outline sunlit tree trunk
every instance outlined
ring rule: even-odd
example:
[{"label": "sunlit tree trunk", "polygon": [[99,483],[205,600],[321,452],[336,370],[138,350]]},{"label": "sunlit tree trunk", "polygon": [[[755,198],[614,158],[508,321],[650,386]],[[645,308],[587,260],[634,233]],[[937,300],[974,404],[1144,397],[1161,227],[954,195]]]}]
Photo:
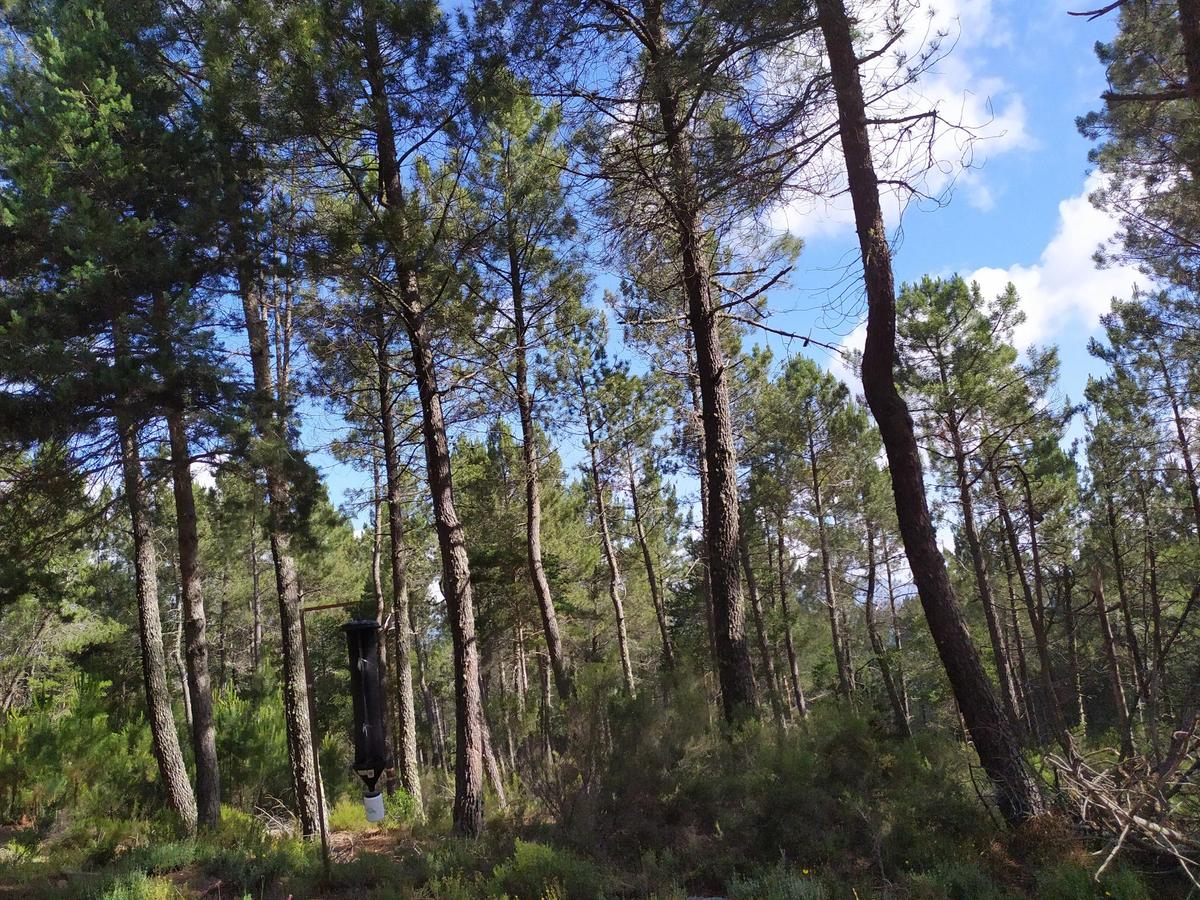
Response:
[{"label": "sunlit tree trunk", "polygon": [[168,685],[158,595],[157,559],[151,525],[147,492],[142,472],[136,429],[123,415],[118,414],[118,427],[126,504],[130,514],[134,554],[134,564],[143,678],[151,733],[151,743],[169,806],[179,817],[185,831],[190,834],[196,832],[198,816],[195,797],[188,776],[177,734]]},{"label": "sunlit tree trunk", "polygon": [[995,696],[952,589],[929,512],[922,469],[911,415],[895,384],[896,303],[891,260],[872,157],[865,104],[850,20],[842,0],[817,0],[817,10],[826,46],[839,115],[840,135],[863,264],[868,310],[867,333],[862,365],[862,380],[866,399],[880,431],[888,460],[899,524],[910,567],[933,639],[983,766],[996,789],[999,808],[1008,822],[1017,824],[1043,811],[1044,802],[1035,776],[1027,769],[1013,728]]},{"label": "sunlit tree trunk", "polygon": [[191,708],[191,738],[196,770],[196,796],[199,827],[214,828],[220,822],[220,785],[207,636],[207,626],[199,567],[198,523],[190,467],[191,457],[183,410],[173,406],[167,413],[179,561],[179,579],[185,640],[185,656]]}]

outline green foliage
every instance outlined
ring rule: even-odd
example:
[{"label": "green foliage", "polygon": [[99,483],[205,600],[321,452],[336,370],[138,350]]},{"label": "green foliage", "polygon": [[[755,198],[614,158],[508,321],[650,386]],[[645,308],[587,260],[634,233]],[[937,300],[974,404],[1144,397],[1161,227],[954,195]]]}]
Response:
[{"label": "green foliage", "polygon": [[187,896],[179,888],[168,879],[149,876],[138,870],[114,878],[89,895],[99,900],[174,900]]},{"label": "green foliage", "polygon": [[267,796],[288,797],[292,791],[282,699],[277,689],[272,685],[241,695],[230,689],[219,692],[214,702],[214,715],[223,792],[228,802],[239,808],[252,808]]},{"label": "green foliage", "polygon": [[495,896],[510,896],[517,900],[601,900],[605,895],[603,873],[595,864],[566,851],[556,849],[546,845],[517,840],[512,858],[498,865],[493,871],[490,886]]},{"label": "green foliage", "polygon": [[80,675],[65,684],[52,683],[37,692],[32,704],[0,720],[0,782],[6,786],[0,801],[7,803],[7,815],[14,818],[26,815],[40,821],[66,806],[82,816],[125,820],[156,801],[156,769],[150,746],[149,728],[140,716],[124,726],[113,725],[106,693],[111,684]]},{"label": "green foliage", "polygon": [[1051,865],[1036,873],[1034,892],[1038,897],[1047,900],[1104,900],[1149,900],[1153,895],[1133,870],[1119,866],[1106,873],[1098,883],[1094,876],[1094,868],[1074,862],[1064,862]]},{"label": "green foliage", "polygon": [[728,892],[729,900],[825,900],[829,895],[821,883],[812,877],[808,870],[796,868],[781,862],[772,867],[748,876],[735,876],[729,884]]}]

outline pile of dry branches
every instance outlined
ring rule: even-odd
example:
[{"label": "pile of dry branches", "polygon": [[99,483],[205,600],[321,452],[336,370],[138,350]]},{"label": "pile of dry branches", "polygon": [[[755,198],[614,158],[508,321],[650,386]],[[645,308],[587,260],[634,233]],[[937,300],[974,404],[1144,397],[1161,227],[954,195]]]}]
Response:
[{"label": "pile of dry branches", "polygon": [[1173,735],[1166,753],[1157,761],[1145,755],[1134,755],[1109,765],[1103,761],[1113,759],[1111,751],[1082,755],[1074,751],[1047,755],[1045,759],[1056,775],[1062,801],[1080,828],[1108,842],[1097,854],[1105,857],[1096,873],[1097,880],[1124,847],[1135,847],[1175,860],[1193,884],[1200,888],[1200,798],[1193,777],[1200,765],[1200,738],[1197,734],[1197,718],[1194,713]]}]

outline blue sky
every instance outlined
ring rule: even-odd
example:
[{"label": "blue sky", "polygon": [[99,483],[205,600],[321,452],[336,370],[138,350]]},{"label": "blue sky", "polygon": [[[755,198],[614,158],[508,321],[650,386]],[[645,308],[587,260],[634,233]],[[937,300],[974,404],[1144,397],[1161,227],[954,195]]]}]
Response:
[{"label": "blue sky", "polygon": [[[895,253],[897,281],[957,273],[979,280],[986,293],[998,292],[1009,279],[1016,284],[1029,319],[1017,337],[1021,343],[1057,344],[1062,357],[1062,393],[1079,400],[1089,371],[1100,371],[1085,349],[1113,295],[1128,295],[1138,276],[1128,269],[1096,270],[1090,255],[1113,232],[1113,223],[1088,203],[1085,195],[1097,185],[1086,162],[1089,145],[1075,130],[1076,117],[1098,107],[1105,76],[1092,48],[1097,40],[1108,40],[1116,27],[1112,16],[1095,22],[1067,16],[1067,10],[1088,7],[1084,0],[913,0],[936,26],[950,31],[954,49],[927,74],[919,88],[921,100],[936,102],[945,114],[979,126],[970,168],[957,172],[947,203],[910,206],[903,216],[903,238]],[[790,285],[772,294],[773,326],[834,343],[858,344],[862,333],[860,317],[840,315],[862,295],[858,284],[844,281],[844,269],[858,251],[846,203],[835,203],[833,209],[793,209],[781,214],[780,223],[804,238],[805,247]],[[339,465],[318,449],[338,431],[337,420],[310,406],[304,433],[337,504],[346,500],[346,491],[364,486],[365,476]],[[779,339],[758,336],[781,356],[801,350]],[[947,144],[945,159],[956,159],[956,147]]]}]

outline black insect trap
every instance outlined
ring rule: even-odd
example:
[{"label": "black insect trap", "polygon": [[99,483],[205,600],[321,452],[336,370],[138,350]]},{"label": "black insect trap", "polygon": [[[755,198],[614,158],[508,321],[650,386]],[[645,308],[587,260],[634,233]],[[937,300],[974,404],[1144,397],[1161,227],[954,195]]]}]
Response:
[{"label": "black insect trap", "polygon": [[381,821],[385,815],[384,799],[376,786],[392,763],[388,745],[384,675],[379,654],[380,626],[375,620],[354,620],[343,626],[347,636],[350,667],[350,683],[353,705],[355,755],[353,769],[364,783],[363,801],[367,819],[371,822]]}]

